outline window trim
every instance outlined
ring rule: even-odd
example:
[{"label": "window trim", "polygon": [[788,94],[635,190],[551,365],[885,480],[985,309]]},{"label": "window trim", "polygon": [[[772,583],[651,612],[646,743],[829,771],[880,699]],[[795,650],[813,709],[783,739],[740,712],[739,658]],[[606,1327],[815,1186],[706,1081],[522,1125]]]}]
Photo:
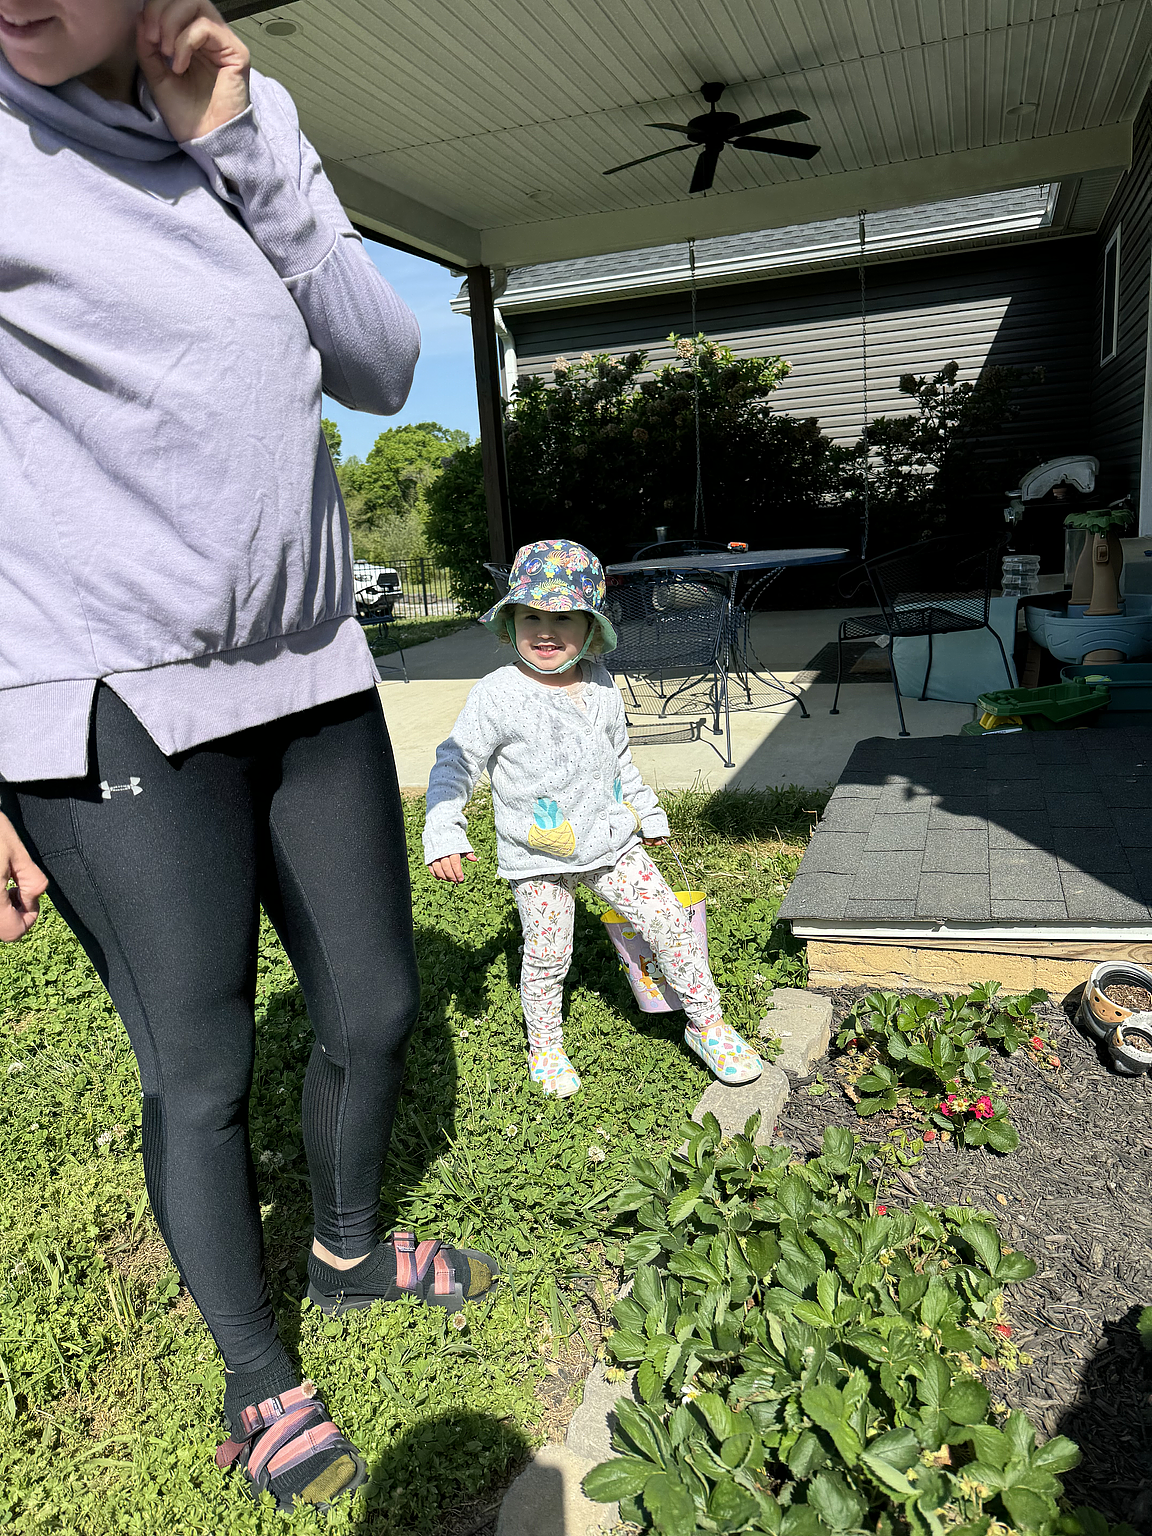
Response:
[{"label": "window trim", "polygon": [[[1102,365],[1115,359],[1118,351],[1119,319],[1120,312],[1121,226],[1117,226],[1106,244],[1104,253],[1100,347],[1100,361]],[[1111,336],[1107,336],[1108,308],[1108,289],[1110,271],[1113,276],[1112,297]]]}]

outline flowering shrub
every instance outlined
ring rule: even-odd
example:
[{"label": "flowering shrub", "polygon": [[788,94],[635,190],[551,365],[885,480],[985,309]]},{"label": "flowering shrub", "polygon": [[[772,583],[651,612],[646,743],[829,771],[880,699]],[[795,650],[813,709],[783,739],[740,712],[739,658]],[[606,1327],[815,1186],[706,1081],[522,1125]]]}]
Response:
[{"label": "flowering shrub", "polygon": [[[767,400],[791,368],[781,357],[741,357],[705,338],[671,337],[676,360],[651,370],[646,352],[637,351],[620,358],[586,352],[578,360],[556,359],[550,380],[523,375],[506,410],[506,449],[515,543],[559,535],[580,540],[606,560],[625,558],[630,546],[652,542],[656,525],[667,525],[677,539],[695,531],[696,402],[698,397],[708,536],[721,540],[755,537],[757,547],[788,541],[783,533],[820,515],[836,519],[841,501],[838,466],[847,452],[820,433],[817,422],[771,411]],[[428,539],[439,562],[452,571],[458,600],[481,612],[491,601],[491,588],[482,566],[490,557],[480,447],[458,451],[429,490]]]},{"label": "flowering shrub", "polygon": [[636,1367],[639,1398],[618,1401],[613,1446],[621,1454],[588,1472],[583,1487],[594,1500],[620,1502],[621,1518],[667,1536],[752,1532],[783,1536],[825,1536],[853,1532],[978,1536],[1007,1529],[1047,1536],[1108,1536],[1107,1523],[1092,1511],[1061,1513],[1059,1473],[1078,1464],[1079,1448],[1062,1436],[1040,1446],[1025,1414],[997,1412],[977,1373],[1003,1346],[1003,1287],[1035,1273],[1031,1259],[1005,1248],[991,1220],[967,1208],[888,1210],[879,1205],[859,1140],[843,1127],[826,1129],[821,1154],[801,1164],[787,1148],[754,1146],[758,1116],[724,1147],[713,1115],[701,1125],[688,1125],[685,1154],[631,1162],[632,1179],[615,1201],[616,1216],[634,1213],[639,1228],[625,1254],[635,1280],[631,1296],[616,1303],[608,1351],[621,1366]]},{"label": "flowering shrub", "polygon": [[856,1005],[839,1034],[837,1044],[867,1051],[871,1065],[856,1081],[858,1114],[863,1117],[904,1106],[924,1116],[925,1140],[933,1128],[947,1131],[965,1144],[1007,1153],[1019,1146],[1019,1137],[997,1092],[992,1066],[994,1050],[1008,1056],[1027,1042],[1035,1052],[1046,1048],[1031,1009],[1047,995],[1041,991],[1001,997],[998,984],[990,981],[966,993],[938,999],[875,992]]}]

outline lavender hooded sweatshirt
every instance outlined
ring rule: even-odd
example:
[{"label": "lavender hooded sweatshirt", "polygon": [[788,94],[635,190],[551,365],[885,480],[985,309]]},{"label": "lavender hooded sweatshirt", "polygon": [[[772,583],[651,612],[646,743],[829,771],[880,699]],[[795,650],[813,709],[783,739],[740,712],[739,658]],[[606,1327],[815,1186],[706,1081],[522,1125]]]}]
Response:
[{"label": "lavender hooded sweatshirt", "polygon": [[128,705],[167,754],[373,686],[377,674],[353,611],[349,533],[333,468],[320,428],[321,388],[352,408],[393,414],[406,399],[420,343],[415,320],[372,264],[349,224],[281,85],[252,72],[250,109],[198,141],[177,145],[143,85],[137,107],[106,101],[75,80],[49,90],[23,80],[0,55],[0,781],[79,777],[86,772],[88,725],[96,682],[103,679]]}]

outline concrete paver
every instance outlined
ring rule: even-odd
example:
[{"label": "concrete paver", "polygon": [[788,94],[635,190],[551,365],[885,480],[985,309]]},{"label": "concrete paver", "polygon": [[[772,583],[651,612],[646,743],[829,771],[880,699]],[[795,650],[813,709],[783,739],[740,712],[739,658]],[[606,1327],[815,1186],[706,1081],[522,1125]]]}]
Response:
[{"label": "concrete paver", "polygon": [[575,1454],[562,1445],[548,1444],[539,1449],[505,1495],[496,1525],[496,1536],[588,1536],[616,1523],[617,1506],[595,1503],[584,1495],[580,1482],[595,1463]]},{"label": "concrete paver", "polygon": [[[882,681],[846,684],[841,691],[838,715],[829,715],[835,689],[829,684],[800,683],[811,718],[805,720],[794,703],[751,709],[740,706],[735,688],[731,721],[734,768],[724,768],[718,738],[705,723],[699,740],[654,741],[651,717],[640,717],[633,729],[633,756],[642,774],[654,788],[681,789],[693,786],[762,788],[791,784],[817,788],[837,781],[858,741],[871,736],[896,737],[898,725],[891,687]],[[411,683],[405,684],[398,672],[388,671],[380,691],[396,757],[400,785],[407,790],[424,792],[439,743],[448,735],[474,681],[509,660],[510,651],[477,624],[456,634],[414,648],[407,653]],[[839,609],[755,614],[752,626],[752,645],[784,682],[794,682],[809,661],[834,635],[843,613]],[[973,713],[969,705],[904,699],[908,728],[915,736],[956,734]]]}]

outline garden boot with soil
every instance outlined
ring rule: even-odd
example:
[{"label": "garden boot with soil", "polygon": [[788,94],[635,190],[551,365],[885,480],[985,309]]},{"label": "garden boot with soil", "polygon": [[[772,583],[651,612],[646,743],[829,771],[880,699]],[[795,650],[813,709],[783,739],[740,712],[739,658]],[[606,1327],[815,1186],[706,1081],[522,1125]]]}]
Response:
[{"label": "garden boot with soil", "polygon": [[452,1248],[433,1238],[417,1243],[411,1232],[397,1232],[381,1242],[361,1262],[348,1269],[335,1269],[310,1251],[308,1259],[309,1299],[328,1315],[366,1309],[378,1301],[392,1301],[411,1294],[431,1306],[440,1306],[453,1313],[488,1292],[501,1274],[497,1260],[478,1250]]},{"label": "garden boot with soil", "polygon": [[539,1085],[546,1096],[565,1098],[575,1095],[581,1087],[581,1081],[563,1047],[562,1038],[558,1033],[554,1039],[531,1040],[528,1055],[528,1066],[530,1078]]},{"label": "garden boot with soil", "polygon": [[721,1021],[710,1024],[698,1029],[690,1023],[686,1029],[684,1039],[687,1046],[703,1060],[719,1081],[732,1085],[744,1084],[757,1080],[763,1073],[763,1063],[757,1054],[740,1035]]}]

